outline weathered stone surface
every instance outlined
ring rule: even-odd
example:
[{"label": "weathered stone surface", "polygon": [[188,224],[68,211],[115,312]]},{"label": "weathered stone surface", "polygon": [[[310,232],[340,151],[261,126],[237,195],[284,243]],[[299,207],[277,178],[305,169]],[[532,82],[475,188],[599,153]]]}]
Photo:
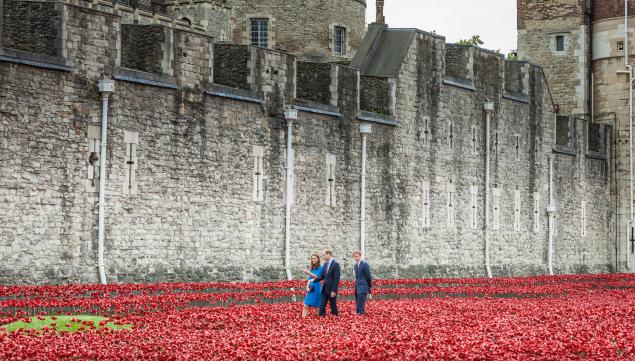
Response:
[{"label": "weathered stone surface", "polygon": [[160,26],[124,24],[121,27],[121,42],[122,46],[121,65],[128,68],[153,73],[163,73],[162,64],[163,56],[166,37],[164,27]]},{"label": "weathered stone surface", "polygon": [[[484,165],[485,133],[483,102],[490,99],[496,104],[492,120],[492,187],[499,190],[500,229],[491,230],[492,265],[495,276],[546,273],[547,261],[547,215],[545,210],[549,193],[549,157],[556,143],[553,108],[545,78],[539,68],[528,65],[524,71],[526,102],[508,98],[505,93],[520,75],[496,53],[471,48],[473,89],[447,84],[446,45],[441,37],[414,31],[394,80],[394,96],[386,97],[388,79],[372,80],[352,68],[329,64],[330,112],[305,107],[293,124],[294,194],[285,196],[286,124],[282,112],[300,97],[301,66],[294,55],[242,45],[214,44],[210,35],[167,22],[159,24],[173,32],[173,44],[156,55],[174,72],[168,84],[147,83],[150,74],[118,81],[110,100],[106,173],[106,266],[109,282],[260,280],[284,278],[285,197],[292,197],[291,268],[296,278],[312,253],[329,246],[343,263],[345,279],[352,276],[351,252],[359,247],[361,144],[358,113],[379,104],[386,110],[385,98],[394,101],[395,127],[374,122],[368,141],[367,162],[366,255],[377,277],[484,276]],[[7,62],[0,63],[0,283],[97,282],[97,194],[91,186],[90,158],[101,116],[101,100],[96,83],[119,72],[123,24],[151,25],[161,19],[97,6],[93,8],[64,4],[64,54],[73,72]],[[602,157],[586,157],[585,122],[577,120],[573,154],[558,154],[555,166],[557,215],[555,265],[558,272],[594,272],[610,269],[609,216],[610,165]],[[430,227],[424,226],[424,183],[429,187]],[[254,201],[253,192],[257,177],[262,177],[262,199]],[[333,189],[329,182],[328,160],[335,159]],[[335,190],[337,202],[326,202],[330,188]],[[136,192],[128,192],[126,180],[136,181]],[[213,92],[211,81],[223,87],[224,92]],[[612,152],[610,136],[605,142],[607,155]],[[534,231],[535,216],[541,225]],[[534,194],[540,195],[535,209]]]},{"label": "weathered stone surface", "polygon": [[51,56],[59,56],[59,49],[57,42],[60,20],[56,4],[52,2],[27,2],[15,0],[3,0],[0,4],[2,4],[0,24],[2,28],[1,46],[30,52],[43,54]]},{"label": "weathered stone surface", "polygon": [[331,64],[327,63],[320,63],[298,62],[297,65],[297,98],[305,100],[313,101],[318,103],[329,104],[331,97]]},{"label": "weathered stone surface", "polygon": [[251,76],[249,64],[251,63],[251,53],[248,47],[231,44],[215,44],[214,49],[214,83],[240,89],[251,90],[250,77]]},{"label": "weathered stone surface", "polygon": [[387,78],[383,78],[362,76],[360,80],[360,109],[384,115],[390,115],[390,85]]}]

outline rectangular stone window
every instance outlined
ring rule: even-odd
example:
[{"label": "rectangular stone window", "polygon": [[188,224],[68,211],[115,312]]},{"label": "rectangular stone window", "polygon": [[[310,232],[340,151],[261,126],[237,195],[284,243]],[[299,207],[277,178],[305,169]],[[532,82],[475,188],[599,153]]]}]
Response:
[{"label": "rectangular stone window", "polygon": [[430,185],[430,181],[423,181],[422,184],[422,224],[423,228],[431,228],[431,216],[430,212],[431,206]]},{"label": "rectangular stone window", "polygon": [[565,37],[562,35],[557,35],[555,39],[556,41],[556,51],[564,51],[565,49]]},{"label": "rectangular stone window", "polygon": [[622,41],[618,41],[617,44],[617,50],[620,51],[624,51],[624,42]]},{"label": "rectangular stone window", "polygon": [[534,192],[533,197],[534,204],[533,211],[533,232],[537,234],[538,233],[540,232],[540,193],[538,192]]},{"label": "rectangular stone window", "polygon": [[521,196],[520,191],[517,187],[514,192],[514,220],[513,225],[515,233],[516,232],[520,232],[521,213]]},{"label": "rectangular stone window", "polygon": [[469,190],[470,196],[469,212],[469,216],[470,228],[477,229],[478,225],[478,204],[477,200],[478,194],[478,186],[472,185]]},{"label": "rectangular stone window", "polygon": [[535,140],[534,147],[534,161],[535,165],[540,165],[541,159],[542,161],[541,155],[541,151],[542,143],[540,139],[536,138]]},{"label": "rectangular stone window", "polygon": [[472,125],[471,132],[470,140],[471,146],[471,151],[473,155],[477,155],[478,153],[478,142],[479,144],[478,137],[478,131],[477,127],[473,126]]},{"label": "rectangular stone window", "polygon": [[346,27],[336,26],[334,28],[334,44],[333,48],[336,55],[346,55],[347,50],[346,47]]},{"label": "rectangular stone window", "polygon": [[138,165],[137,156],[138,136],[138,132],[124,131],[124,143],[126,147],[125,168],[125,173],[123,185],[123,194],[136,195],[137,193],[137,187],[136,172]]},{"label": "rectangular stone window", "polygon": [[456,188],[454,184],[450,181],[447,185],[447,228],[455,228],[455,222],[456,216],[455,218],[456,202]]},{"label": "rectangular stone window", "polygon": [[520,159],[520,152],[521,142],[520,135],[516,135],[514,136],[515,148],[515,161],[519,161]]},{"label": "rectangular stone window", "polygon": [[251,44],[259,47],[268,48],[268,43],[269,21],[267,18],[252,18],[250,23],[251,27],[250,31],[251,37]]},{"label": "rectangular stone window", "polygon": [[420,139],[422,140],[423,146],[425,148],[429,148],[430,146],[431,140],[430,119],[428,116],[424,116],[422,120],[423,124],[422,125],[423,130],[422,128]]},{"label": "rectangular stone window", "polygon": [[332,154],[327,154],[326,159],[326,186],[327,188],[326,204],[331,207],[336,207],[336,188],[335,190],[336,182],[336,156]]},{"label": "rectangular stone window", "polygon": [[264,152],[264,148],[260,146],[254,146],[253,151],[253,185],[252,200],[255,202],[259,202],[264,201],[263,180],[264,176],[263,163]]},{"label": "rectangular stone window", "polygon": [[587,224],[586,203],[586,201],[582,201],[581,204],[581,236],[586,238],[587,234],[586,230]]},{"label": "rectangular stone window", "polygon": [[495,132],[494,133],[494,145],[493,149],[494,157],[497,158],[498,158],[499,154],[499,132],[497,131]]},{"label": "rectangular stone window", "polygon": [[500,205],[501,193],[501,189],[497,187],[492,189],[492,230],[500,230]]},{"label": "rectangular stone window", "polygon": [[448,122],[446,127],[447,132],[446,137],[446,143],[448,147],[449,151],[454,149],[454,133],[455,131],[453,122],[449,121],[451,122]]}]

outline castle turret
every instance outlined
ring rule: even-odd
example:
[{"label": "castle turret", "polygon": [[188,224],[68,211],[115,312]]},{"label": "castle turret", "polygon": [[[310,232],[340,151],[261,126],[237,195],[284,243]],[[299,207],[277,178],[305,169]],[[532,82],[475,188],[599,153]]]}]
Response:
[{"label": "castle turret", "polygon": [[365,16],[366,4],[365,0],[334,0],[312,1],[297,0],[293,1],[283,0],[262,1],[256,0],[228,0],[233,9],[232,26],[232,41],[236,43],[257,45],[273,49],[280,49],[300,56],[300,59],[321,60],[348,62],[356,51],[365,33]]},{"label": "castle turret", "polygon": [[550,86],[556,108],[563,115],[588,113],[588,76],[589,30],[588,0],[518,0],[518,55],[520,60],[525,60],[541,65],[544,70]]}]

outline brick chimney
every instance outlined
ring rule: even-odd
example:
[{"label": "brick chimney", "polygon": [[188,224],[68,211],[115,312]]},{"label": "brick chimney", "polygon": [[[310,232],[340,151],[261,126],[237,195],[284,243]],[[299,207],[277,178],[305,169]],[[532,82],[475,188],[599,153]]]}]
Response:
[{"label": "brick chimney", "polygon": [[376,0],[376,22],[379,23],[385,23],[384,11],[384,0]]}]

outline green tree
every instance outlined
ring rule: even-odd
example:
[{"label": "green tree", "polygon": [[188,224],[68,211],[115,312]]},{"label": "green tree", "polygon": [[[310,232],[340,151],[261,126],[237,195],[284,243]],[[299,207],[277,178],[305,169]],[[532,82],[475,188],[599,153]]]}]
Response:
[{"label": "green tree", "polygon": [[459,40],[458,44],[465,45],[469,45],[480,46],[484,45],[484,41],[481,39],[480,35],[474,35],[469,39],[463,39]]}]

